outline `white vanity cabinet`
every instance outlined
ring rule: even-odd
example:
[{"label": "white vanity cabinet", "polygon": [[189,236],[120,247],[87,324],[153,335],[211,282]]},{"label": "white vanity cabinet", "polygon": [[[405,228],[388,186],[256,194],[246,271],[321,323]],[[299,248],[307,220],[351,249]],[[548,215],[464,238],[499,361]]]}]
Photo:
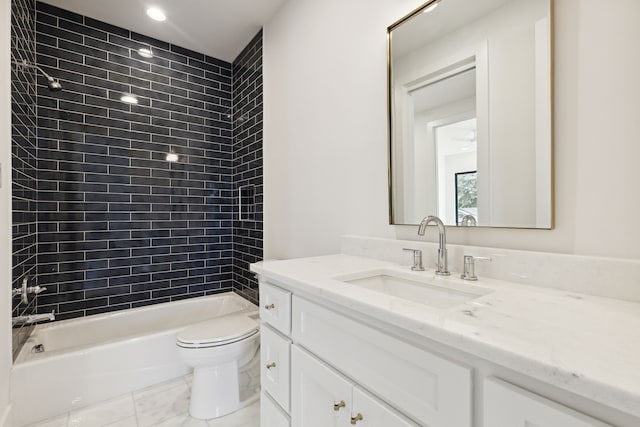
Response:
[{"label": "white vanity cabinet", "polygon": [[[313,302],[298,297],[285,290],[267,283],[260,283],[262,320],[261,353],[261,375],[263,391],[289,415],[293,427],[344,425],[379,426],[412,426],[412,420],[431,427],[472,427],[471,369],[409,344]],[[284,309],[288,304],[292,308],[288,315]]]},{"label": "white vanity cabinet", "polygon": [[290,427],[289,417],[277,404],[273,402],[270,396],[266,393],[262,391],[260,405],[260,427]]},{"label": "white vanity cabinet", "polygon": [[612,427],[606,424],[547,399],[495,378],[486,378],[484,382],[484,427],[491,427]]},{"label": "white vanity cabinet", "polygon": [[291,366],[292,390],[291,415],[292,425],[303,427],[344,427],[355,425],[362,427],[417,427],[417,425],[398,414],[382,402],[373,397],[340,374],[306,351],[294,345],[292,349],[292,362]]},{"label": "white vanity cabinet", "polygon": [[[487,362],[469,355],[414,339],[408,340],[400,333],[394,333],[383,324],[360,313],[351,312],[347,305],[333,306],[326,301],[307,298],[261,280],[260,291],[262,320],[261,349],[261,374],[263,394],[261,427],[344,427],[353,425],[364,427],[613,427],[596,419],[543,397],[546,389],[537,385],[538,395],[498,378],[504,374],[506,379],[514,375],[498,366],[487,367]],[[626,421],[612,421],[619,427],[638,426]],[[590,407],[584,401],[575,406],[589,413]],[[570,397],[564,404],[575,405]]]}]

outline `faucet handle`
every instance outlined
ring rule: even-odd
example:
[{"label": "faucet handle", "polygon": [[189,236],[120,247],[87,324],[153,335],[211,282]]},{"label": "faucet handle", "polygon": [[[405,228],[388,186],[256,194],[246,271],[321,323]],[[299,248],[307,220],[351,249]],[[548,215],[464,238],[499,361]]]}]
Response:
[{"label": "faucet handle", "polygon": [[423,271],[425,270],[423,266],[422,257],[422,250],[410,248],[403,248],[403,251],[409,251],[413,253],[413,264],[411,268],[412,271]]},{"label": "faucet handle", "polygon": [[479,257],[468,255],[464,255],[463,273],[461,276],[462,280],[476,281],[479,279],[475,273],[475,261],[491,261],[491,257]]}]

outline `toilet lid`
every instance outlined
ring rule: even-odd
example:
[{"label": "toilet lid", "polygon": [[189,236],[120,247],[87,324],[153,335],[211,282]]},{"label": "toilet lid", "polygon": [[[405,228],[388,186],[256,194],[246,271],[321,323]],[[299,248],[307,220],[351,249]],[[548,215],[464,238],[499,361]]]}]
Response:
[{"label": "toilet lid", "polygon": [[192,325],[177,334],[178,345],[191,347],[212,346],[219,345],[240,340],[256,333],[258,329],[258,323],[247,316],[241,315],[234,315],[230,316],[225,316]]}]

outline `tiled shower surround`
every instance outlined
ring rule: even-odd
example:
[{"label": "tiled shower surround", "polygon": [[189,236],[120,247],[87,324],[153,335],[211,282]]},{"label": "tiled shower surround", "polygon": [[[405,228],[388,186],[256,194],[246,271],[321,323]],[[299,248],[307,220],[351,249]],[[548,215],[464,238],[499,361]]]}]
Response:
[{"label": "tiled shower surround", "polygon": [[[11,92],[12,98],[12,205],[13,212],[12,237],[13,254],[12,288],[20,287],[23,276],[33,277],[36,275],[37,259],[37,153],[36,132],[36,75],[33,69],[18,66],[13,63]],[[12,5],[11,48],[11,60],[20,63],[24,60],[35,64],[35,0],[13,0]],[[25,305],[17,296],[12,299],[12,317],[33,314],[35,305],[33,298]],[[17,326],[14,330],[13,337],[14,357],[32,328]]]},{"label": "tiled shower surround", "polygon": [[[233,223],[238,211],[236,178],[261,183],[261,138],[262,116],[261,75],[255,73],[237,80],[240,87],[252,79],[255,90],[234,102],[234,70],[244,68],[38,2],[37,3],[37,63],[63,83],[64,91],[51,94],[44,85],[38,86],[38,223],[38,284],[48,289],[38,297],[38,313],[55,310],[59,319],[83,316],[236,289],[246,297],[257,298],[256,286],[243,277],[248,254],[256,260],[261,256],[261,221]],[[240,107],[252,117],[253,126],[233,125]],[[139,99],[137,106],[123,103],[119,98],[129,92]],[[260,33],[246,49],[261,52]],[[150,59],[140,56],[137,49],[150,47],[155,56]],[[179,155],[177,163],[166,160],[168,153]],[[243,64],[248,60],[241,54],[236,62]],[[251,55],[251,60],[261,64],[261,59]],[[240,242],[234,252],[236,235]],[[233,226],[243,227],[237,233]]]},{"label": "tiled shower surround", "polygon": [[[234,286],[238,293],[255,302],[258,298],[258,287],[256,279],[249,270],[249,264],[263,259],[263,187],[262,122],[263,118],[262,83],[262,32],[259,32],[233,63],[234,140],[234,172],[235,212],[236,212],[233,229],[234,268],[233,272]],[[237,203],[241,194],[243,200],[242,213]]]}]

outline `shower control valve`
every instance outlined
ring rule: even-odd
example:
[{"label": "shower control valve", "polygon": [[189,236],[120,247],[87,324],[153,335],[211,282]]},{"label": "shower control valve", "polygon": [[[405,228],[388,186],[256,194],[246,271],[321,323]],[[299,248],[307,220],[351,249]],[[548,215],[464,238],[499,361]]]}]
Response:
[{"label": "shower control valve", "polygon": [[21,296],[21,299],[24,304],[28,304],[29,303],[28,299],[28,295],[33,294],[37,295],[42,292],[46,291],[47,287],[42,287],[38,285],[36,286],[27,286],[28,284],[29,277],[25,276],[23,279],[22,284],[20,288],[12,288],[12,297]]}]

